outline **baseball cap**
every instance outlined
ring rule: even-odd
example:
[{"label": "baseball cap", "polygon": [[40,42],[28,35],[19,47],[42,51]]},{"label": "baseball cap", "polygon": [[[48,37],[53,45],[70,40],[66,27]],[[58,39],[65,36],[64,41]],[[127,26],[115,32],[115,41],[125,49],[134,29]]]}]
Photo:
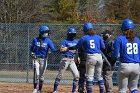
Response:
[{"label": "baseball cap", "polygon": [[106,34],[112,35],[111,34],[113,33],[111,31],[107,30],[103,31],[101,34],[105,35]]}]

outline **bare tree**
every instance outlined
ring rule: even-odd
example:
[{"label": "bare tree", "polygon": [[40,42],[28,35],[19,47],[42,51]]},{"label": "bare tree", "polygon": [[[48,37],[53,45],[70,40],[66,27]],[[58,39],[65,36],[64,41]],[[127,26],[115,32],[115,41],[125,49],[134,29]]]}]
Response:
[{"label": "bare tree", "polygon": [[30,19],[34,18],[35,15],[39,12],[38,8],[39,4],[40,6],[39,1],[35,0],[0,0],[1,11],[0,12],[0,21],[4,23],[21,23],[30,22]]}]

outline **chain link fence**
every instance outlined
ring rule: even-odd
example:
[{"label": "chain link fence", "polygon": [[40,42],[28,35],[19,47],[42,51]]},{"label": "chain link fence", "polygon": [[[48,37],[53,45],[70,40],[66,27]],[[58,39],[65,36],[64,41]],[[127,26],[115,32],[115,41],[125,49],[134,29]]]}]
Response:
[{"label": "chain link fence", "polygon": [[[38,36],[38,30],[40,25],[48,25],[51,30],[50,38],[52,39],[54,44],[56,48],[59,48],[59,46],[62,40],[66,38],[67,28],[71,27],[75,27],[77,30],[77,39],[78,39],[82,36],[83,32],[81,31],[82,25],[83,24],[0,24],[0,81],[3,82],[32,82],[33,72],[32,61],[29,55],[29,51],[31,42],[32,42],[32,38]],[[45,74],[45,82],[53,84],[58,71],[60,60],[60,53],[58,52],[56,53],[49,53],[48,58],[48,63],[47,70]],[[105,30],[111,30],[113,33],[115,38],[121,34],[120,25],[118,24],[96,24],[95,27],[96,32],[97,30],[97,34],[99,34]],[[68,70],[64,73],[63,80],[62,79],[61,83],[67,84],[72,82],[72,75],[70,71]],[[118,62],[113,73],[113,83],[116,84],[117,84],[117,79],[116,72],[118,68]],[[139,29],[140,29],[140,25],[136,25],[135,32],[138,37],[140,37],[140,33],[138,33]],[[95,78],[95,82],[97,82],[96,80]],[[140,85],[140,80],[139,83]]]}]

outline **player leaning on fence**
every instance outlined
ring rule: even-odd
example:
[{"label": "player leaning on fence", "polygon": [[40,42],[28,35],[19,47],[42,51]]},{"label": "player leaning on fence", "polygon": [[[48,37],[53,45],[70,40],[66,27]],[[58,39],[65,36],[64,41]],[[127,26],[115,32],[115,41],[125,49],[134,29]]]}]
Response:
[{"label": "player leaning on fence", "polygon": [[[30,50],[30,54],[33,59],[34,75],[33,80],[34,90],[33,88],[33,93],[42,93],[41,92],[44,80],[44,73],[46,69],[47,63],[47,59],[48,51],[49,47],[52,51],[52,52],[56,52],[57,50],[54,46],[52,40],[50,40],[48,36],[49,36],[50,28],[49,30],[48,26],[43,26],[45,25],[41,26],[40,25],[39,32],[39,37],[34,37],[32,43]],[[37,91],[37,86],[39,83],[39,87],[38,92]]]}]

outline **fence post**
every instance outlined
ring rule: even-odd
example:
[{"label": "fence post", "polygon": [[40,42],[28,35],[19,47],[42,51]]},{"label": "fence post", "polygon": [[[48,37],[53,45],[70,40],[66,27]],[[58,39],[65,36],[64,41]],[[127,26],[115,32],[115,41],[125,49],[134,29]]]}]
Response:
[{"label": "fence post", "polygon": [[27,24],[28,37],[28,45],[27,43],[28,47],[27,60],[28,62],[26,63],[27,67],[27,72],[26,83],[30,82],[29,81],[29,51],[30,46],[29,41],[29,24]]}]

